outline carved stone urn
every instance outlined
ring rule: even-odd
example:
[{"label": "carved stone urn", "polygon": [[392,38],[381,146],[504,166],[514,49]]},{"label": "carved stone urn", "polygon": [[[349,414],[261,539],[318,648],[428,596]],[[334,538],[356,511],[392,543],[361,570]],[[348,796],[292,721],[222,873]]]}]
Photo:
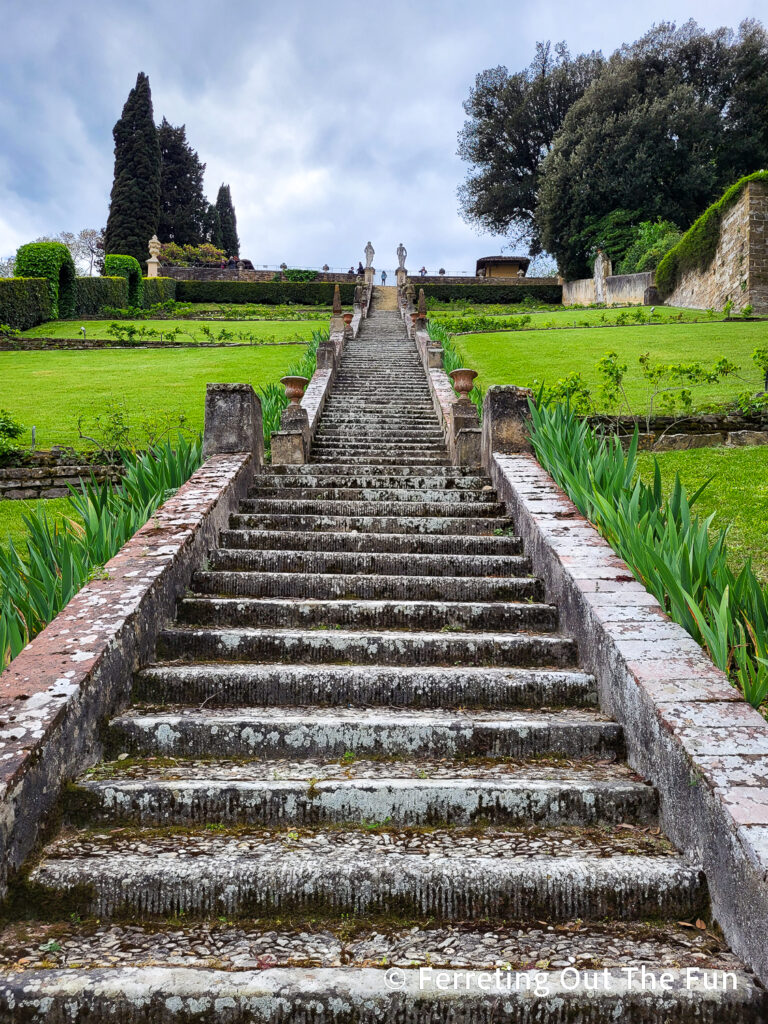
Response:
[{"label": "carved stone urn", "polygon": [[291,405],[299,405],[304,394],[308,383],[308,378],[301,376],[285,376],[279,381],[284,385],[287,396]]},{"label": "carved stone urn", "polygon": [[353,314],[348,312],[343,314],[342,317],[346,326],[350,326],[353,318]]},{"label": "carved stone urn", "polygon": [[451,377],[455,389],[459,396],[459,401],[469,401],[469,395],[474,385],[474,381],[477,376],[477,371],[466,368],[459,368],[450,372],[449,376]]}]

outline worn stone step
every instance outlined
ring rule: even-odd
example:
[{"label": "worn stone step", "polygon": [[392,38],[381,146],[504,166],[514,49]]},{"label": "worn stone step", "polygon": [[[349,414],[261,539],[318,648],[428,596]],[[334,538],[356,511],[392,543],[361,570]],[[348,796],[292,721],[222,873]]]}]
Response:
[{"label": "worn stone step", "polygon": [[545,712],[503,710],[485,711],[421,710],[376,708],[208,708],[175,708],[160,712],[132,710],[114,719],[109,727],[108,748],[116,755],[127,752],[144,756],[191,757],[334,758],[352,753],[360,756],[459,757],[475,756],[529,758],[554,754],[579,758],[620,756],[624,753],[622,727],[589,709]]},{"label": "worn stone step", "polygon": [[154,705],[171,704],[213,707],[318,705],[342,706],[348,704],[418,708],[519,708],[571,706],[595,707],[598,699],[594,676],[575,670],[445,667],[429,667],[204,663],[200,664],[155,664],[135,674],[133,700]]},{"label": "worn stone step", "polygon": [[482,491],[484,487],[491,487],[491,480],[483,476],[458,476],[450,477],[435,473],[418,476],[406,476],[389,473],[385,471],[380,473],[341,473],[332,476],[326,473],[281,474],[274,472],[262,472],[257,479],[257,486],[267,488],[315,488],[319,487],[376,489],[380,490],[386,488],[402,491],[406,490],[418,492],[451,491]]},{"label": "worn stone step", "polygon": [[[450,460],[447,455],[429,457],[423,454],[412,456],[407,454],[384,456],[377,455],[373,453],[368,452],[353,456],[345,453],[345,460],[349,463],[364,465],[397,466],[410,466],[422,468],[427,465],[432,466],[450,466]],[[312,453],[311,463],[315,464],[330,463],[339,463],[339,453]]]},{"label": "worn stone step", "polygon": [[478,491],[459,489],[446,489],[426,490],[383,488],[354,488],[325,486],[267,487],[259,483],[248,493],[252,498],[267,498],[332,501],[364,501],[371,502],[406,501],[426,503],[449,502],[473,503],[479,507],[478,512],[482,514],[483,506],[490,502],[498,502],[496,490]]},{"label": "worn stone step", "polygon": [[427,553],[405,554],[374,552],[258,550],[241,548],[229,549],[220,548],[211,552],[208,566],[211,570],[272,572],[365,574],[417,576],[508,577],[529,575],[531,571],[530,558],[522,555],[449,555]]},{"label": "worn stone step", "polygon": [[[386,600],[405,601],[462,602],[541,601],[545,595],[542,581],[532,577],[488,578],[428,576],[391,576],[376,574],[297,573],[217,571],[204,570],[194,574],[191,590],[196,593],[249,597],[278,597],[300,599],[381,601]],[[478,628],[490,629],[490,621],[480,617]],[[482,604],[484,613],[492,605]]]},{"label": "worn stone step", "polygon": [[505,555],[518,554],[522,551],[522,543],[519,537],[505,535],[491,536],[453,535],[348,533],[342,532],[308,533],[304,531],[279,531],[237,528],[243,516],[233,515],[230,520],[233,528],[220,532],[221,547],[234,548],[372,552],[448,554],[452,553],[472,555],[487,554]]},{"label": "worn stone step", "polygon": [[[379,475],[409,479],[425,476],[442,478],[459,481],[465,478],[476,479],[478,469],[472,467],[432,466],[420,467],[416,465],[407,465],[391,467],[339,463],[318,465],[310,463],[303,465],[277,465],[264,468],[264,476],[288,477],[307,476],[314,477],[318,475],[327,476],[335,474],[344,475],[352,474]],[[488,478],[482,477],[484,483],[490,482]],[[410,486],[405,483],[401,483],[397,486]]]},{"label": "worn stone step", "polygon": [[513,522],[509,516],[485,517],[408,516],[384,516],[328,515],[262,512],[258,513],[239,513],[231,517],[232,524],[238,528],[267,531],[294,531],[324,533],[349,532],[363,534],[396,534],[418,536],[438,535],[443,536],[492,536],[498,531],[513,530]]},{"label": "worn stone step", "polygon": [[268,626],[317,628],[434,630],[449,629],[487,630],[500,632],[521,630],[554,631],[557,627],[557,611],[553,605],[531,602],[480,603],[437,600],[411,600],[301,599],[298,594],[292,598],[222,596],[217,594],[186,597],[178,603],[177,622],[209,626]]},{"label": "worn stone step", "polygon": [[616,773],[614,778],[591,778],[589,772],[561,770],[559,778],[499,778],[490,767],[473,778],[428,778],[422,768],[418,777],[386,777],[387,764],[356,765],[355,778],[343,778],[340,764],[311,763],[299,774],[278,761],[251,762],[178,762],[171,765],[134,764],[127,779],[118,770],[108,778],[84,778],[69,795],[69,804],[92,821],[164,826],[212,824],[245,825],[299,824],[306,825],[384,822],[407,826],[494,824],[507,825],[572,826],[627,822],[646,825],[655,821],[656,795],[654,788]]},{"label": "worn stone step", "polygon": [[565,846],[560,829],[558,840],[540,838],[541,830],[488,828],[481,838],[450,828],[419,835],[318,829],[301,833],[239,832],[232,836],[201,833],[186,836],[182,845],[176,833],[100,837],[75,834],[52,844],[29,878],[38,891],[54,890],[84,912],[104,920],[118,916],[145,919],[182,915],[192,918],[220,916],[238,917],[311,910],[335,914],[396,914],[443,920],[546,920],[553,923],[576,920],[688,919],[707,914],[707,888],[701,868],[659,848],[653,855],[625,854],[622,837],[613,841],[608,828],[596,839],[574,838]]},{"label": "worn stone step", "polygon": [[[424,502],[418,501],[331,501],[304,499],[293,500],[286,498],[269,498],[243,499],[240,508],[241,512],[261,514],[326,515],[387,518],[400,516],[439,517],[472,517],[478,513],[472,503],[457,501]],[[482,513],[488,517],[504,517],[506,510],[504,504],[498,501],[483,502]]]},{"label": "worn stone step", "polygon": [[[646,1024],[671,1020],[679,1024],[762,1024],[768,1015],[765,992],[746,971],[732,971],[733,984],[721,981],[722,970],[688,972],[672,966],[659,970],[648,966],[644,983],[621,968],[609,969],[605,985],[595,988],[594,977],[583,973],[566,980],[560,970],[517,973],[502,969],[499,981],[493,967],[481,972],[462,970],[447,984],[434,968],[413,969],[408,962],[393,975],[390,968],[367,966],[379,958],[379,944],[371,946],[371,955],[361,967],[261,967],[235,970],[203,969],[176,965],[164,967],[124,965],[94,969],[41,969],[0,975],[0,1008],[9,1024],[72,1024],[76,1021],[117,1021],[124,1024],[285,1024],[288,1006],[291,1020],[351,1024],[407,1020],[409,1024],[435,1024],[442,1021],[486,1022],[499,1019],[492,1009],[503,1001],[505,1024],[585,1022],[592,1024]],[[113,950],[109,964],[121,959]],[[162,956],[166,947],[157,945]]]}]

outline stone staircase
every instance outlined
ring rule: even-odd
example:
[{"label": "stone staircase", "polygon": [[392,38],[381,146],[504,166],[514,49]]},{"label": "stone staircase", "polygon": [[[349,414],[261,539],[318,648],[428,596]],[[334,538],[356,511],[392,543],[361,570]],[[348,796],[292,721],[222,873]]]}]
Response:
[{"label": "stone staircase", "polygon": [[[659,834],[656,793],[623,764],[623,730],[598,711],[595,680],[580,670],[575,642],[558,632],[558,618],[486,476],[450,467],[421,366],[395,312],[375,311],[345,353],[308,465],[268,467],[199,572],[160,641],[156,663],[136,674],[133,707],[111,722],[104,736],[106,759],[67,791],[62,825],[15,891],[0,945],[0,1020],[19,1022],[153,1024],[361,1021],[439,1022],[761,1021],[764,995],[710,927],[706,879]],[[733,972],[737,989],[706,988],[697,972],[686,982],[686,969]],[[630,985],[627,967],[668,973],[668,987]],[[498,987],[472,988],[480,970]],[[461,979],[439,987],[438,967]],[[605,968],[603,986],[587,979]]]}]

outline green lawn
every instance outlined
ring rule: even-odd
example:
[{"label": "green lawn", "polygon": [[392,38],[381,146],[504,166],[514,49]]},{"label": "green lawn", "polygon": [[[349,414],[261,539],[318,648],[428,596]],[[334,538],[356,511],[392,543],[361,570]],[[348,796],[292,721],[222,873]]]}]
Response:
[{"label": "green lawn", "polygon": [[[710,477],[714,478],[697,501],[695,508],[704,515],[716,514],[712,526],[719,528],[730,525],[729,544],[731,568],[737,573],[750,556],[753,560],[753,567],[762,580],[768,582],[768,447],[754,447],[739,449],[719,447],[657,454],[665,487],[670,488],[677,471],[690,494]],[[639,456],[640,472],[650,481],[652,472],[652,454],[642,452]]]},{"label": "green lawn", "polygon": [[34,501],[14,500],[0,500],[0,547],[6,546],[9,538],[18,546],[22,544],[27,532],[22,518],[38,508],[44,509],[50,521],[58,521],[65,517],[71,518],[71,511],[67,498],[58,498]]},{"label": "green lawn", "polygon": [[492,384],[528,385],[535,379],[551,384],[573,372],[581,373],[585,381],[596,390],[600,380],[595,366],[605,353],[615,350],[628,365],[626,380],[627,392],[637,411],[645,410],[646,385],[639,373],[638,356],[649,351],[654,362],[701,362],[710,365],[724,355],[740,366],[741,381],[733,377],[694,390],[694,405],[698,407],[725,402],[744,390],[757,390],[762,384],[761,375],[750,358],[756,346],[768,344],[768,321],[614,327],[595,330],[520,331],[456,336],[455,343],[465,365],[478,371],[478,383],[483,390]]},{"label": "green lawn", "polygon": [[[168,340],[168,333],[178,329],[175,341],[200,342],[215,340],[234,342],[269,341],[281,342],[310,339],[313,331],[329,325],[329,316],[323,321],[281,321],[259,320],[246,323],[232,323],[220,321],[172,320],[160,320],[116,321],[120,328],[126,329],[133,325],[138,332],[137,339],[143,337],[153,341]],[[66,320],[49,322],[23,332],[24,337],[81,338],[81,328],[85,327],[87,340],[116,340],[109,332],[111,320]],[[212,337],[206,335],[206,329],[212,333]]]},{"label": "green lawn", "polygon": [[[541,310],[528,310],[519,306],[499,306],[485,307],[476,305],[467,309],[467,315],[496,316],[530,316],[531,321],[524,329],[555,327],[559,328],[576,327],[597,327],[625,322],[629,325],[646,324],[650,325],[672,322],[715,322],[724,320],[724,314],[694,309],[656,306],[652,315],[649,307],[563,309],[559,306]],[[465,310],[445,310],[441,311],[430,311],[429,315],[438,319],[444,316],[465,315]]]},{"label": "green lawn", "polygon": [[80,414],[103,413],[111,400],[122,400],[136,423],[153,416],[186,414],[190,428],[203,429],[205,388],[208,382],[247,382],[257,388],[278,379],[305,350],[303,345],[286,345],[277,347],[260,347],[167,350],[157,349],[120,350],[0,352],[0,408],[5,408],[27,428],[21,443],[30,443],[30,428],[35,425],[37,447],[48,448],[56,444],[86,447],[78,438],[77,421]]}]

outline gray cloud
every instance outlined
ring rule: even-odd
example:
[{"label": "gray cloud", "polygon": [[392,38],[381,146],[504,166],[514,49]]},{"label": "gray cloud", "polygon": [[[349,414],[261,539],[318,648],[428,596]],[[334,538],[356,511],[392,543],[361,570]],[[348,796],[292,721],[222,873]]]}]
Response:
[{"label": "gray cloud", "polygon": [[[465,171],[454,150],[463,115],[461,105],[478,70],[502,63],[513,69],[528,63],[537,39],[567,39],[572,49],[611,49],[640,35],[654,21],[693,17],[709,27],[722,23],[721,6],[709,0],[600,3],[554,0],[528,5],[472,5],[454,0],[413,5],[399,1],[378,5],[340,2],[327,6],[300,0],[280,5],[255,0],[106,3],[86,0],[76,6],[33,0],[23,6],[6,0],[2,10],[0,132],[0,256],[38,235],[105,223],[112,168],[112,126],[139,69],[150,74],[156,116],[187,125],[188,137],[207,164],[206,186],[212,196],[222,180],[231,183],[244,253],[260,264],[346,265],[358,259],[369,236],[378,252],[377,266],[392,265],[395,245],[402,239],[409,248],[409,264],[469,271],[477,256],[499,250],[501,239],[478,235],[458,217],[455,193]],[[758,0],[735,0],[728,7],[729,23],[760,15]]]}]

